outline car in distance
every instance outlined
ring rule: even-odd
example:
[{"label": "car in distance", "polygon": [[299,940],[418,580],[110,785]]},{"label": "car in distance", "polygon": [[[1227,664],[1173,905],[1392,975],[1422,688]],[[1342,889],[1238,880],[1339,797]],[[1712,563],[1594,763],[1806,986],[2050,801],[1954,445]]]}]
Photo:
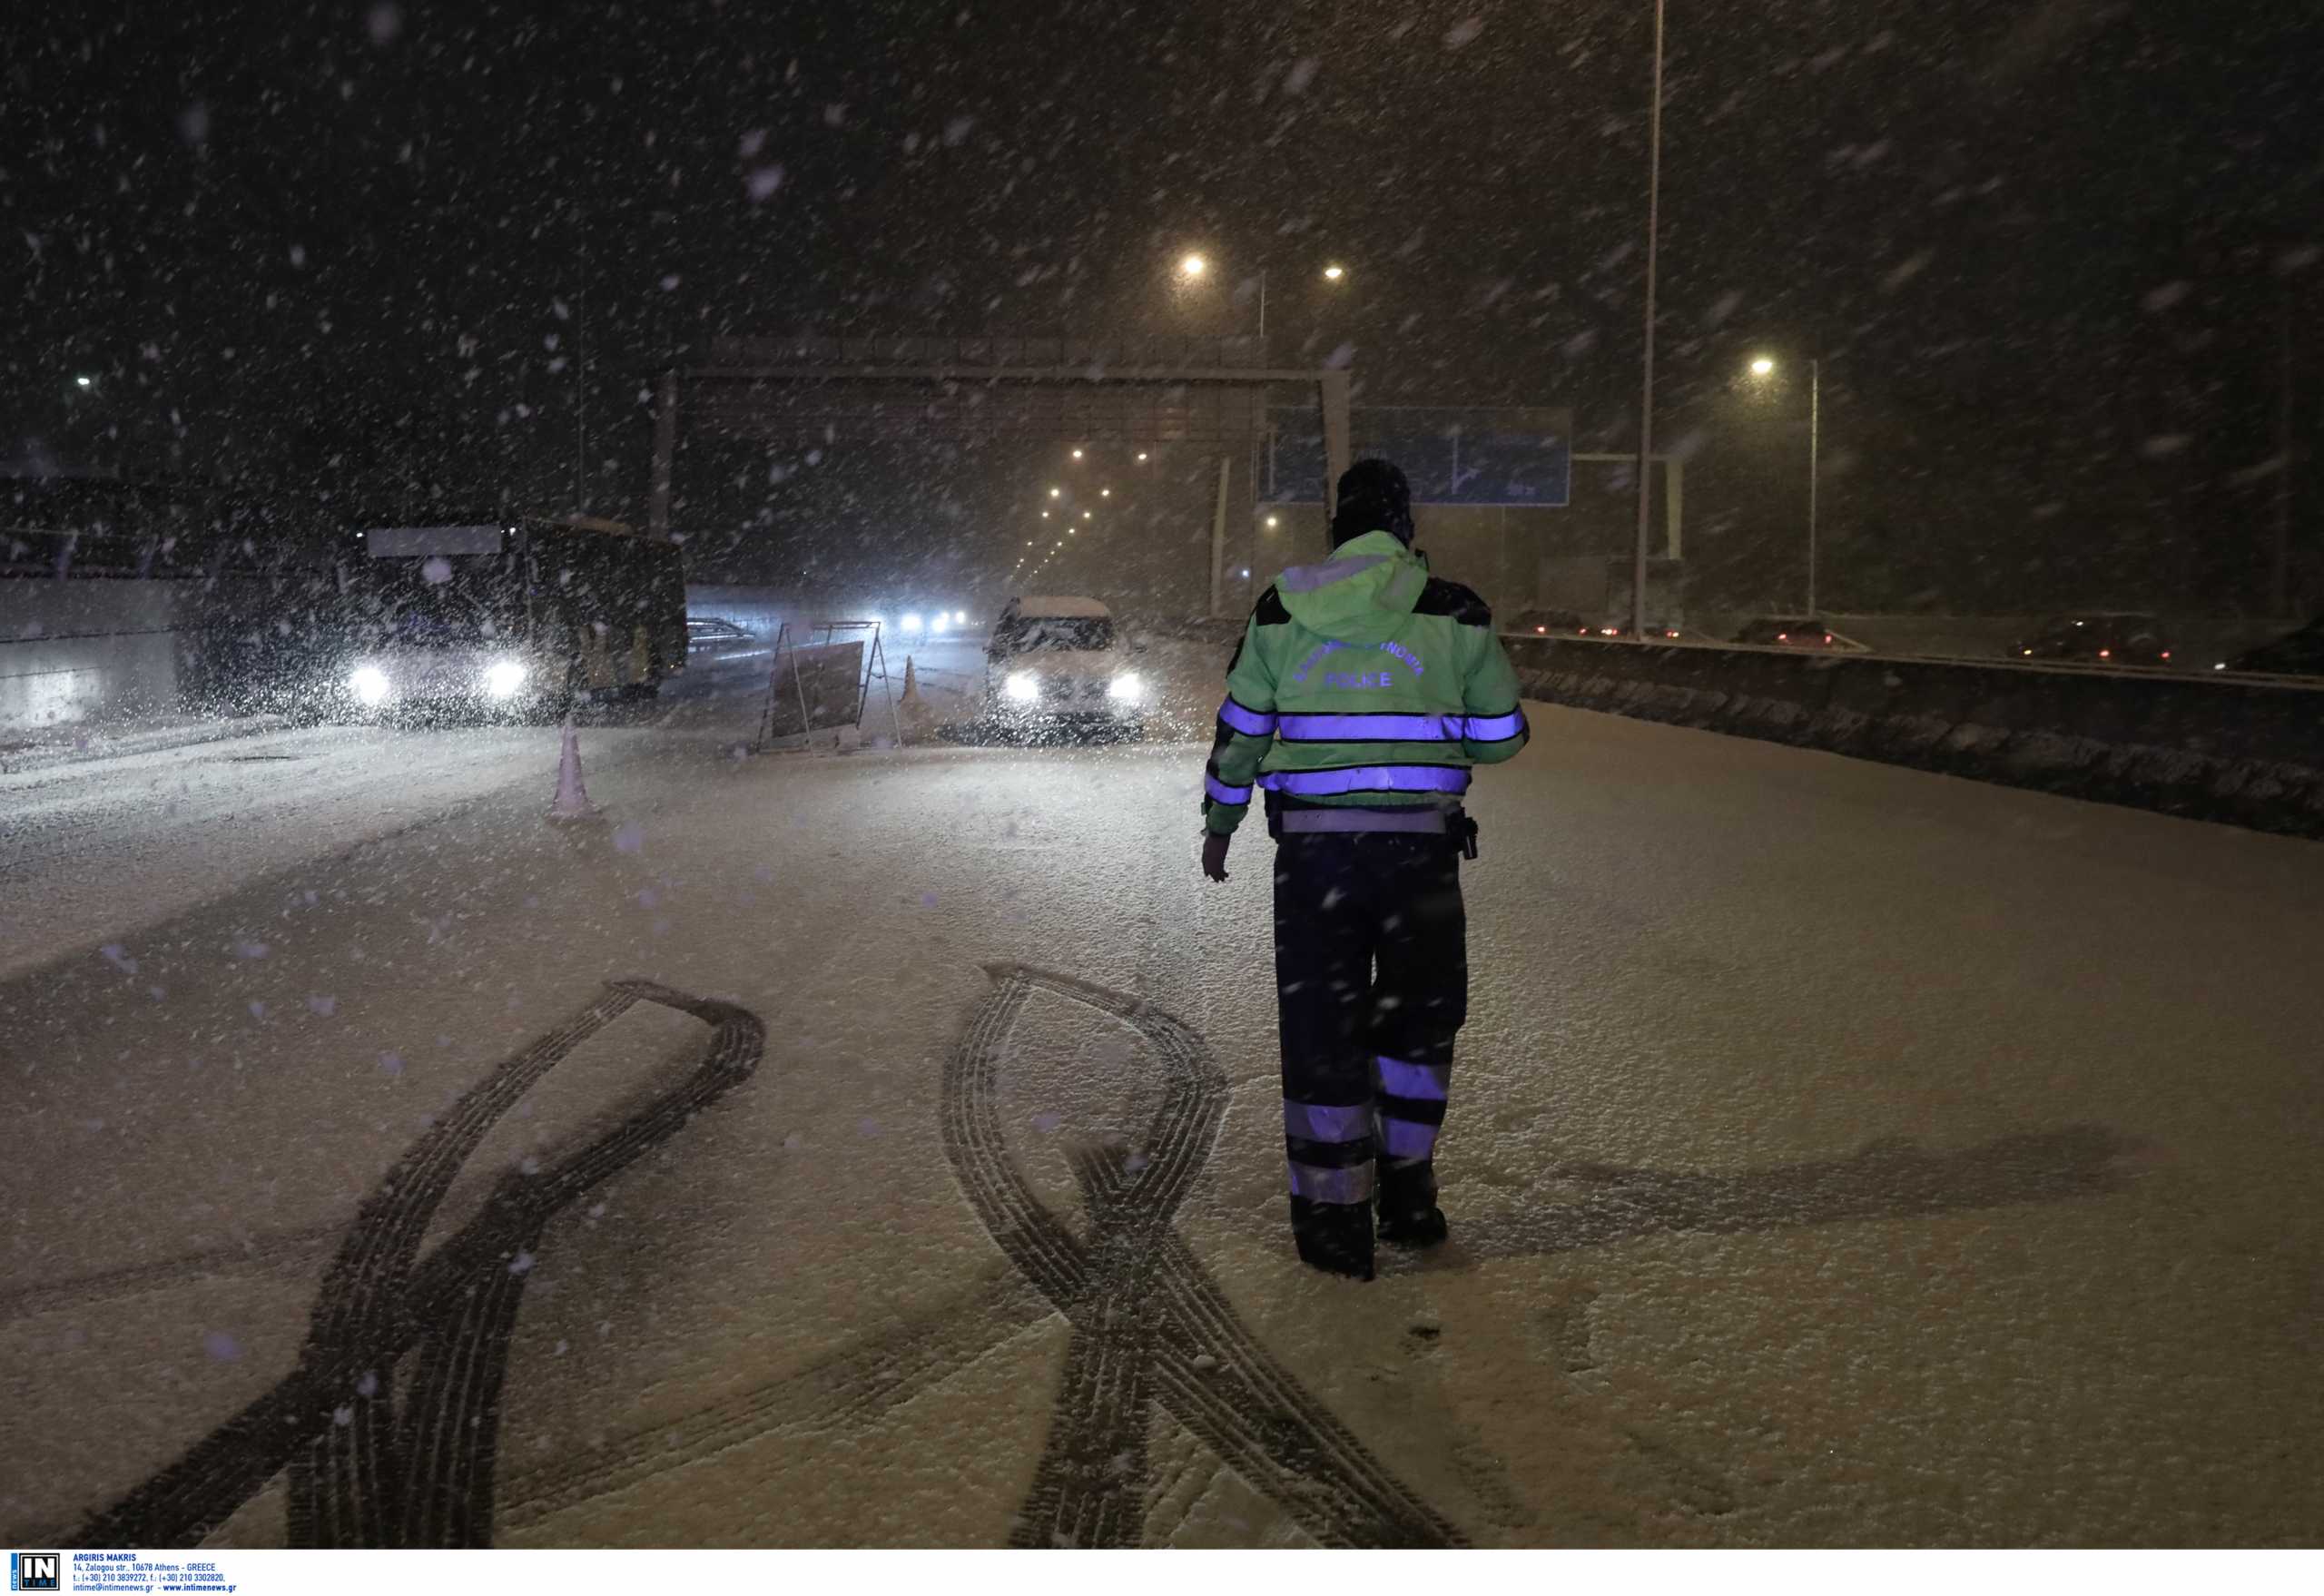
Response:
[{"label": "car in distance", "polygon": [[997,619],[986,648],[985,701],[987,718],[1001,727],[1038,735],[1108,734],[1142,736],[1150,688],[1135,664],[1136,653],[1103,602],[1079,596],[1027,596],[1009,600]]},{"label": "car in distance", "polygon": [[1516,612],[1502,626],[1505,635],[1589,635],[1594,629],[1575,611],[1555,608],[1530,608]]},{"label": "car in distance", "polygon": [[2089,612],[2053,617],[2036,634],[2019,642],[2016,654],[2020,659],[2083,663],[2117,666],[2154,667],[2169,664],[2173,653],[2161,621],[2153,615],[2127,612]]},{"label": "car in distance", "polygon": [[1837,631],[1827,618],[1809,616],[1776,616],[1755,617],[1739,630],[1733,640],[1738,644],[1769,647],[1865,652],[1867,646]]}]

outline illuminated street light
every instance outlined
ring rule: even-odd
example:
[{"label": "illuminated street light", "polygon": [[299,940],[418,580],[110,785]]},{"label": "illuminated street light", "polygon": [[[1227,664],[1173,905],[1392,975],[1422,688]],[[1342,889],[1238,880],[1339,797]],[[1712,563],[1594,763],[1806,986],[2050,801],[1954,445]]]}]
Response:
[{"label": "illuminated street light", "polygon": [[94,382],[93,378],[87,375],[77,375],[75,379],[76,386],[84,389],[91,388]]},{"label": "illuminated street light", "polygon": [[1773,374],[1776,369],[1776,363],[1770,357],[1761,356],[1754,359],[1750,361],[1748,369],[1752,376],[1764,379]]},{"label": "illuminated street light", "polygon": [[1110,488],[1105,488],[1101,489],[1101,498],[1110,498]]},{"label": "illuminated street light", "polygon": [[1040,518],[1049,518],[1050,513],[1047,508],[1040,511]]},{"label": "illuminated street light", "polygon": [[1071,451],[1071,458],[1078,460],[1083,458],[1084,451],[1080,447],[1075,447]]},{"label": "illuminated street light", "polygon": [[1061,497],[1061,488],[1053,485],[1049,490],[1049,498],[1058,498]]},{"label": "illuminated street light", "polygon": [[1266,516],[1265,525],[1271,529],[1279,527],[1279,517],[1273,515]]},{"label": "illuminated street light", "polygon": [[1323,271],[1324,278],[1327,281],[1334,282],[1340,281],[1345,275],[1345,270],[1337,263],[1326,265]]},{"label": "illuminated street light", "polygon": [[1147,460],[1148,456],[1147,451],[1139,451],[1137,456],[1137,460],[1142,463]]},{"label": "illuminated street light", "polygon": [[1084,520],[1092,518],[1092,512],[1086,509],[1082,512]]},{"label": "illuminated street light", "polygon": [[1188,278],[1199,278],[1206,271],[1208,263],[1204,256],[1197,252],[1190,252],[1184,257],[1178,265],[1181,274]]}]

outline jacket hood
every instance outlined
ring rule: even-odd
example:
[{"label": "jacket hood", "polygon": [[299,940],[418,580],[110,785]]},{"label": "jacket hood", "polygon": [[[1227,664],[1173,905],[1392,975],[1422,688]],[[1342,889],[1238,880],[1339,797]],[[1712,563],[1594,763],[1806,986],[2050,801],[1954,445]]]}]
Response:
[{"label": "jacket hood", "polygon": [[1321,636],[1355,643],[1379,643],[1392,638],[1401,622],[1412,613],[1428,579],[1423,560],[1389,530],[1373,530],[1342,544],[1325,562],[1287,568],[1277,580],[1276,590],[1285,607],[1297,622]]}]

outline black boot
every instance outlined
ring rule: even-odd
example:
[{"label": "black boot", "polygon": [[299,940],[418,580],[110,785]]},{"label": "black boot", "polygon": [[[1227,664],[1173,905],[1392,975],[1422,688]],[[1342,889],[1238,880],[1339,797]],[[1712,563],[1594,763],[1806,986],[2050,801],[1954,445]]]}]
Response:
[{"label": "black boot", "polygon": [[1369,1204],[1323,1204],[1293,1196],[1290,1199],[1292,1225],[1296,1249],[1302,1261],[1317,1269],[1365,1282],[1374,1278],[1373,1217]]},{"label": "black boot", "polygon": [[1449,1233],[1446,1218],[1436,1201],[1437,1192],[1432,1159],[1393,1160],[1383,1157],[1377,1163],[1376,1190],[1379,1207],[1378,1240],[1384,1245],[1423,1249],[1444,1242]]}]

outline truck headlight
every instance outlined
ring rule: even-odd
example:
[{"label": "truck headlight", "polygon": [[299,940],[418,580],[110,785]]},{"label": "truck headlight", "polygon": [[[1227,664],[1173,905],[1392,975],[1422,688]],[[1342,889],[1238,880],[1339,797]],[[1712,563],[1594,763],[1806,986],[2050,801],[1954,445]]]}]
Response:
[{"label": "truck headlight", "polygon": [[349,688],[357,701],[366,706],[377,706],[389,695],[390,685],[386,674],[375,665],[365,665],[357,667],[349,677]]},{"label": "truck headlight", "polygon": [[1034,675],[1028,672],[1019,672],[1009,675],[1004,684],[1004,695],[1013,702],[1029,703],[1039,697],[1039,683]]},{"label": "truck headlight", "polygon": [[1134,673],[1125,673],[1113,678],[1108,686],[1108,697],[1116,702],[1126,703],[1137,703],[1142,699],[1145,689],[1141,677]]},{"label": "truck headlight", "polygon": [[484,685],[487,695],[494,699],[505,699],[517,695],[527,678],[527,668],[522,663],[513,660],[499,660],[488,665],[484,675]]}]

